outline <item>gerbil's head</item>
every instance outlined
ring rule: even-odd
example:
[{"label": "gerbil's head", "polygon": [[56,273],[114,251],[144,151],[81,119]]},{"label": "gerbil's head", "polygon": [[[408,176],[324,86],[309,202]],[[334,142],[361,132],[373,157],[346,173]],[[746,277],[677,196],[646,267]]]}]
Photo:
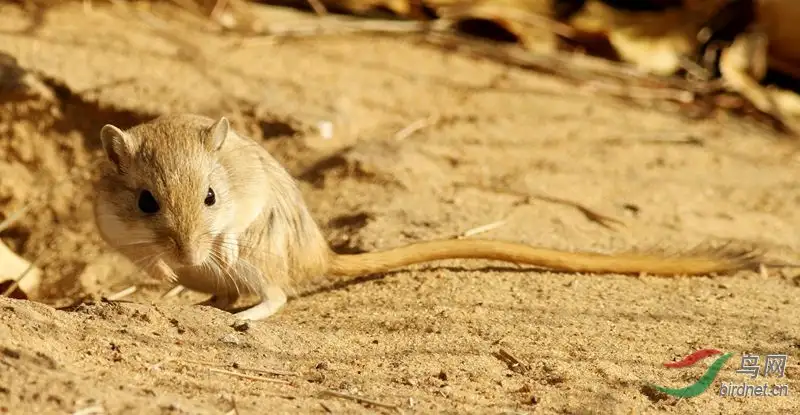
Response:
[{"label": "gerbil's head", "polygon": [[110,124],[104,126],[100,132],[102,146],[111,168],[107,173],[96,202],[96,217],[100,233],[111,245],[133,253],[143,261],[161,259],[173,267],[209,265],[217,255],[211,251],[213,240],[232,223],[235,213],[226,168],[220,164],[219,156],[226,146],[230,128],[228,120],[223,117],[216,121],[203,117],[186,114],[165,116],[124,131]]}]

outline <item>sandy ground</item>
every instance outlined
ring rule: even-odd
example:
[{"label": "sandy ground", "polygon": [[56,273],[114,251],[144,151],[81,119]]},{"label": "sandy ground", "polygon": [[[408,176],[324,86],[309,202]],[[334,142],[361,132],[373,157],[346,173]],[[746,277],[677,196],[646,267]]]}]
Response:
[{"label": "sandy ground", "polygon": [[[356,36],[275,43],[267,39],[238,40],[204,33],[197,25],[179,24],[165,32],[158,21],[144,22],[123,11],[104,7],[86,13],[79,3],[54,9],[34,24],[14,6],[0,6],[0,49],[43,77],[52,96],[21,92],[5,72],[0,127],[0,202],[5,216],[33,198],[44,196],[19,223],[2,234],[3,242],[44,269],[44,284],[35,301],[0,299],[0,413],[69,413],[97,406],[109,414],[158,413],[224,414],[303,413],[393,413],[396,409],[324,395],[328,390],[373,400],[409,413],[743,413],[789,413],[800,408],[797,397],[718,397],[720,384],[749,380],[736,372],[742,353],[789,354],[786,377],[751,380],[755,384],[789,384],[790,394],[800,393],[797,359],[800,348],[800,278],[795,271],[743,272],[728,277],[666,278],[559,274],[478,261],[448,261],[409,268],[356,284],[303,288],[275,318],[237,330],[229,313],[191,304],[202,297],[189,295],[166,301],[159,296],[170,288],[148,278],[101,244],[91,221],[92,176],[98,155],[97,131],[107,121],[125,127],[166,112],[187,111],[230,116],[235,127],[259,140],[299,179],[309,207],[338,251],[369,250],[458,233],[505,218],[506,224],[481,236],[572,250],[610,251],[635,247],[685,247],[710,240],[734,239],[760,244],[777,258],[796,260],[800,168],[783,159],[773,137],[735,121],[691,122],[680,116],[584,94],[551,77],[451,54],[401,39]],[[682,370],[661,366],[707,346],[734,354],[708,392],[680,401],[652,391],[647,384],[681,387],[698,380],[712,360]],[[570,199],[627,223],[625,228],[606,229],[571,207],[535,199],[523,204],[519,192]],[[94,301],[64,310],[54,306],[84,294],[110,295],[134,284],[140,289],[122,302]],[[300,18],[301,13],[259,7],[266,19]],[[318,122],[333,121],[335,139],[323,140],[317,132]],[[524,363],[513,368],[494,355],[504,349]],[[244,379],[218,370],[261,376],[262,380]],[[396,133],[415,123],[424,127],[409,135]]]}]

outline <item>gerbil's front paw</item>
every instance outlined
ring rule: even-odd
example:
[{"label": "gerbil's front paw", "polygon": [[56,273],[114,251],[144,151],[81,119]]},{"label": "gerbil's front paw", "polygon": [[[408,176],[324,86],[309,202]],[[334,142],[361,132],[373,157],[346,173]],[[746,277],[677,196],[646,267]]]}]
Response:
[{"label": "gerbil's front paw", "polygon": [[228,311],[233,303],[229,296],[221,295],[213,295],[208,299],[195,305],[202,306],[209,306],[223,310]]}]

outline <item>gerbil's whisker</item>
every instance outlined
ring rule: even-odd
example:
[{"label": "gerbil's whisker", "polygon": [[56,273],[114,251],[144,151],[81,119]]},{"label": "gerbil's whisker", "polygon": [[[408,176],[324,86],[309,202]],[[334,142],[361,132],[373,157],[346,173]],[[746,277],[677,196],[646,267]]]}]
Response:
[{"label": "gerbil's whisker", "polygon": [[[214,241],[212,241],[209,251],[209,256],[210,262],[205,262],[202,267],[209,269],[214,276],[215,291],[219,291],[219,285],[224,283],[226,292],[228,284],[226,280],[229,280],[234,283],[234,288],[239,292],[235,279],[223,266],[224,262],[224,258],[216,251]],[[198,235],[203,244],[209,239],[208,236],[213,236],[211,230]]]},{"label": "gerbil's whisker", "polygon": [[138,268],[141,268],[143,263],[149,261],[148,266],[152,266],[161,254],[162,253],[152,253],[154,254],[147,255],[139,258],[131,262]]},{"label": "gerbil's whisker", "polygon": [[[162,251],[149,255],[147,255],[132,262],[137,267],[137,272],[146,271],[150,268],[168,252],[166,251]],[[173,273],[168,276],[169,282],[174,283],[176,277]],[[147,262],[147,266],[142,266],[143,262]]]},{"label": "gerbil's whisker", "polygon": [[242,293],[239,287],[237,282],[237,278],[231,274],[230,267],[225,267],[224,265],[223,258],[213,245],[209,253],[209,256],[212,262],[219,270],[224,278],[226,278],[231,282],[232,282],[237,295]]},{"label": "gerbil's whisker", "polygon": [[250,255],[254,255],[259,254],[266,255],[270,256],[274,258],[278,258],[278,256],[271,252],[270,252],[257,244],[249,244],[244,241],[218,241],[218,244],[223,247],[230,247],[237,248],[241,251],[245,250],[249,251]]},{"label": "gerbil's whisker", "polygon": [[[248,261],[246,259],[239,257],[239,263],[244,265],[248,267],[252,270],[252,274],[258,278],[265,278],[269,275],[262,275],[262,272]],[[251,290],[255,288],[253,286],[252,279],[248,278],[246,280]]]},{"label": "gerbil's whisker", "polygon": [[[220,285],[227,282],[223,280],[226,278],[226,275],[215,272],[211,272],[214,277],[214,282],[215,292],[219,291]],[[217,269],[222,270],[214,253],[212,249],[209,253],[209,260]]]},{"label": "gerbil's whisker", "polygon": [[[219,251],[220,248],[225,247],[229,247],[236,248],[238,251],[241,247],[241,245],[235,242],[228,242],[223,239],[217,240],[217,245],[214,245],[212,251],[218,256],[222,255]],[[261,271],[256,267],[251,264],[241,256],[237,255],[236,258],[237,263],[249,267],[249,268],[255,276],[261,275]],[[240,280],[245,283],[247,288],[251,291],[255,289],[254,283],[252,278],[247,278],[241,275],[240,274],[239,278],[234,278],[234,276],[230,276],[236,280]]]},{"label": "gerbil's whisker", "polygon": [[260,273],[259,269],[246,260],[242,258],[239,258],[239,262],[244,265],[248,266],[256,275],[260,274]]},{"label": "gerbil's whisker", "polygon": [[123,244],[119,245],[116,245],[116,247],[123,248],[130,248],[138,246],[146,246],[144,247],[156,246],[156,245],[155,241],[150,240],[148,241],[136,241]]}]

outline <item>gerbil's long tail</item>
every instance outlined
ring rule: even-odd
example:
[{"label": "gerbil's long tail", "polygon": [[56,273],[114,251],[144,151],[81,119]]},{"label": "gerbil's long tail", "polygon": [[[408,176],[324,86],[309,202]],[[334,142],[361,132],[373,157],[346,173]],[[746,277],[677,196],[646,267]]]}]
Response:
[{"label": "gerbil's long tail", "polygon": [[760,254],[748,250],[721,248],[701,250],[697,249],[684,253],[672,255],[662,255],[639,253],[604,254],[560,251],[555,249],[539,248],[517,243],[475,239],[458,239],[454,240],[433,240],[381,251],[350,255],[332,254],[328,271],[329,276],[359,276],[383,272],[409,265],[445,259],[480,259],[495,260],[541,267],[559,271],[593,273],[630,274],[645,274],[665,276],[696,275],[731,272],[743,269],[752,269],[759,264]]}]

